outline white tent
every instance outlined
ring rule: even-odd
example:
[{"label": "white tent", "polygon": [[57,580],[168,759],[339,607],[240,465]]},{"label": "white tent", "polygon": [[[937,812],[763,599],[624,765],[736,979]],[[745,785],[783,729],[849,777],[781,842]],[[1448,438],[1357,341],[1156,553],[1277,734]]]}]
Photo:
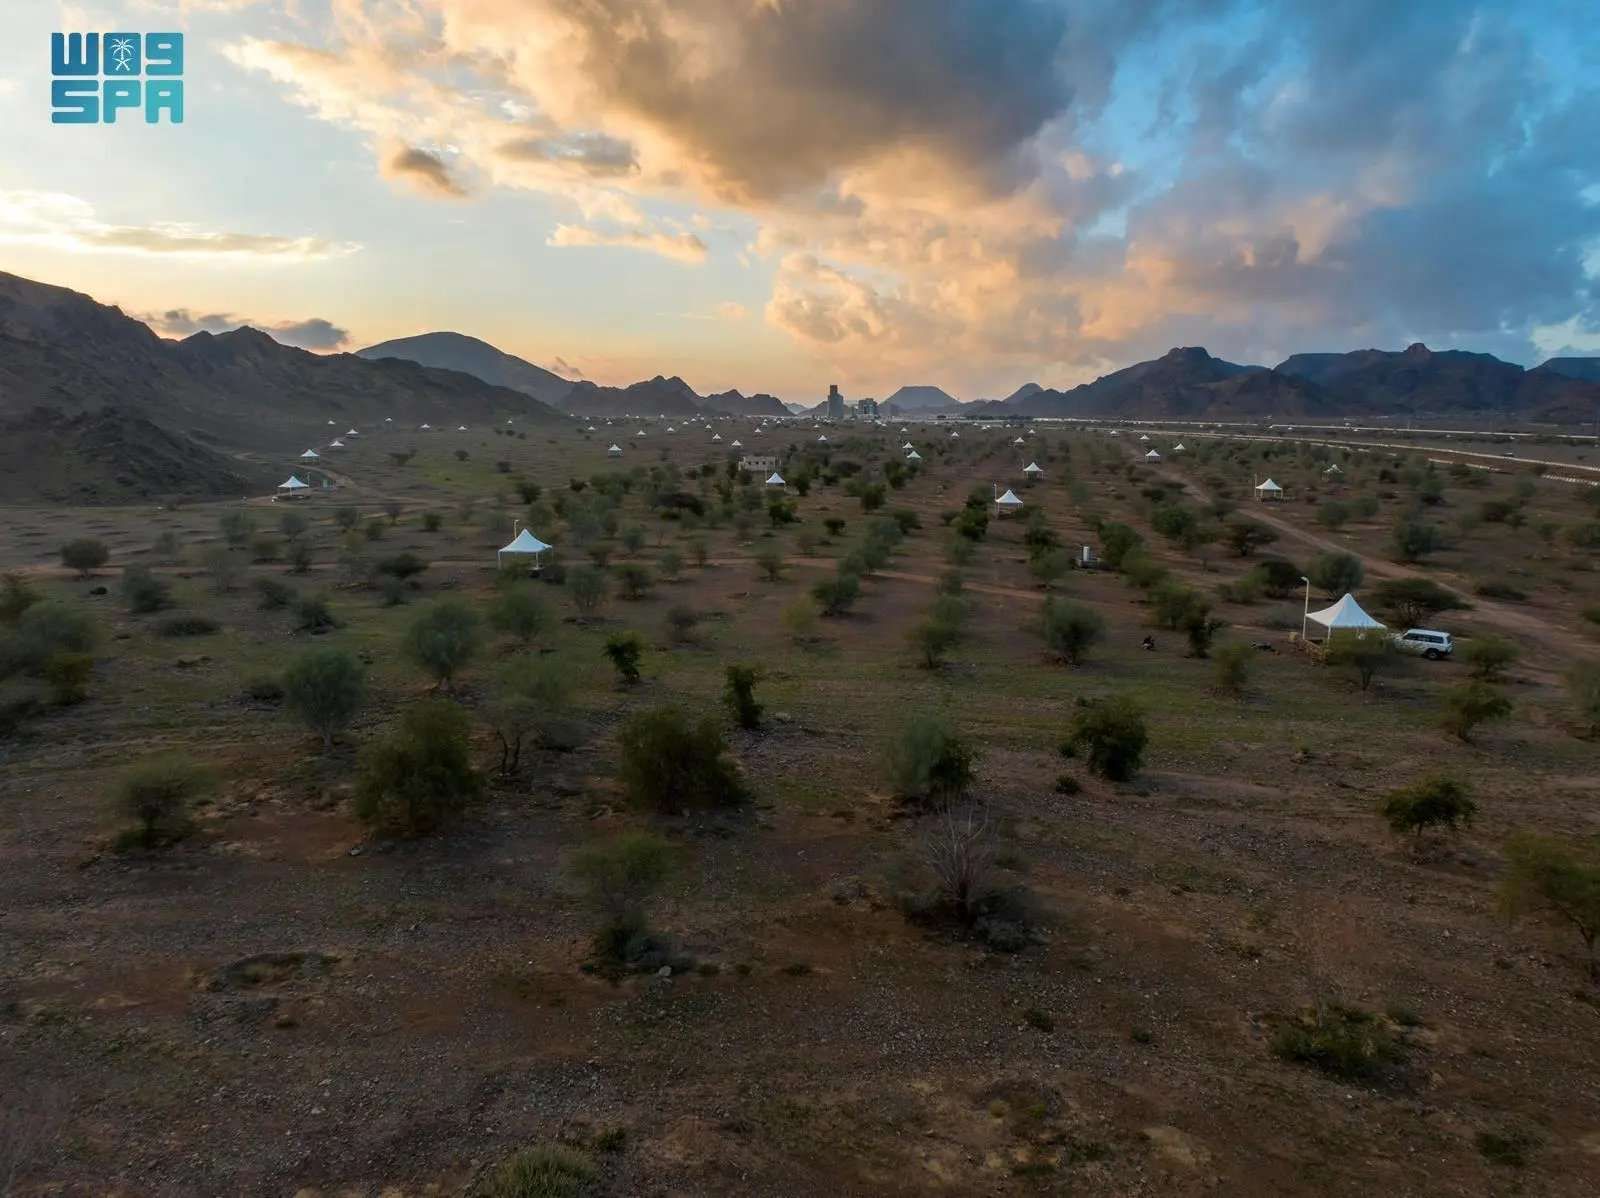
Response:
[{"label": "white tent", "polygon": [[714,443],[719,443],[722,439],[720,434],[714,434],[711,440]]},{"label": "white tent", "polygon": [[1366,613],[1350,592],[1329,607],[1315,612],[1308,611],[1304,613],[1302,636],[1306,635],[1306,622],[1318,624],[1324,631],[1324,640],[1329,639],[1335,631],[1354,633],[1385,630],[1386,626]]},{"label": "white tent", "polygon": [[1181,442],[1173,447],[1172,452],[1183,452],[1186,448]]},{"label": "white tent", "polygon": [[1031,478],[1039,477],[1044,473],[1041,467],[1035,462],[1031,462],[1024,467],[1022,472]]},{"label": "white tent", "polygon": [[820,434],[817,439],[819,443],[825,443],[829,440],[825,434]]},{"label": "white tent", "polygon": [[676,432],[676,430],[674,426],[669,425],[665,430],[666,433],[672,434]]},{"label": "white tent", "polygon": [[463,424],[459,425],[457,431],[468,431],[468,427]]},{"label": "white tent", "polygon": [[346,431],[348,432],[344,436],[356,437],[360,435],[356,429],[352,428]]},{"label": "white tent", "polygon": [[591,433],[595,432],[596,428],[592,424],[587,427],[585,431]]},{"label": "white tent", "polygon": [[384,421],[386,423],[392,423],[392,417],[386,417]]},{"label": "white tent", "polygon": [[731,444],[731,448],[742,448],[742,442],[736,438]]},{"label": "white tent", "polygon": [[425,422],[419,426],[419,431],[427,431],[431,429],[431,425]]},{"label": "white tent", "polygon": [[1343,474],[1342,468],[1338,464],[1334,463],[1329,465],[1324,472],[1324,474]]},{"label": "white tent", "polygon": [[608,455],[614,457],[618,457],[622,455],[622,450],[620,446],[616,444],[611,444],[608,449]]},{"label": "white tent", "polygon": [[1153,449],[1145,453],[1145,461],[1158,462],[1162,460],[1162,455],[1157,451]]},{"label": "white tent", "polygon": [[1002,510],[1014,510],[1022,507],[1025,503],[1009,489],[995,499],[996,505]]},{"label": "white tent", "polygon": [[313,449],[309,449],[300,455],[301,460],[320,460],[320,455]]},{"label": "white tent", "polygon": [[337,438],[329,444],[328,448],[341,449],[345,447],[343,441]]},{"label": "white tent", "polygon": [[1271,499],[1282,499],[1283,488],[1269,477],[1268,479],[1254,487],[1257,498],[1262,500]]},{"label": "white tent", "polygon": [[766,485],[770,487],[786,487],[787,484],[778,472],[774,471],[766,480]]},{"label": "white tent", "polygon": [[1024,438],[1018,435],[1011,444],[1018,445],[1024,444]]},{"label": "white tent", "polygon": [[292,474],[286,481],[278,486],[279,491],[286,492],[291,495],[296,494],[309,488],[307,484]]},{"label": "white tent", "polygon": [[1148,435],[1142,434],[1138,439],[1142,442],[1148,442],[1150,438]]},{"label": "white tent", "polygon": [[915,448],[911,442],[907,441],[901,446],[902,450],[909,451]]},{"label": "white tent", "polygon": [[922,456],[913,449],[906,456],[906,461],[918,461],[922,460]]},{"label": "white tent", "polygon": [[551,548],[551,546],[539,540],[526,528],[522,528],[512,542],[497,551],[497,565],[504,565],[504,558],[508,555],[515,557],[533,557],[537,569],[539,555]]},{"label": "white tent", "polygon": [[959,432],[953,429],[950,434],[950,439],[959,439]]}]

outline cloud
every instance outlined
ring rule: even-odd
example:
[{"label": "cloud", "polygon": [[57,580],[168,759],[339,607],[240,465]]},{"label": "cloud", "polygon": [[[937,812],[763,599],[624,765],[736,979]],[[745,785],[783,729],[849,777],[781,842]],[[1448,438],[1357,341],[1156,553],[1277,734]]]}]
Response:
[{"label": "cloud", "polygon": [[558,356],[553,359],[549,368],[555,373],[571,379],[582,379],[586,377],[583,371],[573,364]]},{"label": "cloud", "polygon": [[210,230],[190,223],[164,222],[141,225],[116,225],[99,220],[89,202],[68,194],[38,191],[0,189],[0,243],[25,244],[84,253],[107,252],[205,259],[305,262],[343,256],[360,250],[360,245],[307,235],[291,236]]},{"label": "cloud", "polygon": [[384,178],[401,180],[423,194],[437,198],[460,199],[467,195],[466,190],[455,181],[445,163],[437,154],[411,146],[398,146],[389,151],[382,160],[381,171]]},{"label": "cloud", "polygon": [[708,254],[706,244],[696,234],[630,230],[606,231],[586,226],[558,224],[545,243],[553,247],[620,247],[646,251],[677,261],[689,263],[702,263]]},{"label": "cloud", "polygon": [[[985,391],[1030,378],[1062,386],[1179,344],[1201,344],[1232,359],[1272,362],[1294,350],[1427,342],[1488,349],[1522,361],[1559,336],[1581,345],[1593,325],[1600,170],[1592,152],[1600,95],[1582,68],[1600,44],[1580,5],[1487,6],[1476,0],[1378,0],[1182,3],[1178,0],[827,0],[340,0],[317,45],[250,40],[227,49],[233,60],[278,82],[293,101],[377,146],[380,172],[446,195],[501,189],[538,192],[562,206],[549,245],[627,247],[692,265],[708,255],[692,228],[730,230],[773,278],[763,317],[811,358],[870,388],[912,369]],[[451,146],[451,154],[396,168],[393,147]]]},{"label": "cloud", "polygon": [[350,341],[348,331],[321,317],[281,322],[264,321],[222,313],[196,313],[182,307],[158,313],[144,314],[136,317],[166,337],[186,337],[202,331],[216,334],[248,326],[265,332],[281,343],[315,351],[329,351],[339,349]]},{"label": "cloud", "polygon": [[731,301],[723,301],[716,306],[715,313],[719,319],[730,322],[737,322],[742,321],[747,317],[748,313],[744,305]]}]

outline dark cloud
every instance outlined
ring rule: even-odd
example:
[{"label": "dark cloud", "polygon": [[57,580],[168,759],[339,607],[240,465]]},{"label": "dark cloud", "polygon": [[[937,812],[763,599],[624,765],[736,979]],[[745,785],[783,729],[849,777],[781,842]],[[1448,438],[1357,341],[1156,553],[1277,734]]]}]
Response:
[{"label": "dark cloud", "polygon": [[201,332],[217,334],[248,326],[267,333],[280,343],[316,351],[336,350],[350,341],[348,331],[323,318],[315,317],[297,321],[275,322],[256,320],[227,313],[196,313],[184,307],[140,316],[142,320],[164,336],[182,338]]},{"label": "dark cloud", "polygon": [[448,167],[437,154],[415,147],[400,147],[387,154],[381,163],[384,177],[404,181],[425,194],[445,198],[464,198],[468,193],[453,177]]},{"label": "dark cloud", "polygon": [[600,178],[633,174],[638,171],[637,154],[632,144],[624,140],[594,133],[581,133],[566,136],[517,138],[503,144],[496,150],[500,156],[515,161],[547,162],[558,165],[569,165],[586,174]]}]

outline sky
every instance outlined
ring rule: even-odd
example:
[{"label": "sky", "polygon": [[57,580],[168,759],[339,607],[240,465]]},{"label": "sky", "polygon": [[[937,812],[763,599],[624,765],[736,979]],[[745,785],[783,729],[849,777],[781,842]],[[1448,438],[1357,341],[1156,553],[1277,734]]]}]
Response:
[{"label": "sky", "polygon": [[[0,269],[84,291],[176,336],[249,324],[320,353],[443,328],[471,334],[565,375],[614,384],[678,373],[703,394],[732,387],[809,403],[837,382],[848,395],[885,395],[901,384],[935,384],[964,399],[1003,396],[1025,382],[1067,387],[1184,344],[1268,366],[1295,352],[1426,344],[1479,350],[1530,366],[1555,354],[1600,355],[1600,31],[1591,0],[1382,0],[181,0],[9,0],[0,58]],[[186,121],[67,126],[50,123],[51,32],[184,32]]]}]

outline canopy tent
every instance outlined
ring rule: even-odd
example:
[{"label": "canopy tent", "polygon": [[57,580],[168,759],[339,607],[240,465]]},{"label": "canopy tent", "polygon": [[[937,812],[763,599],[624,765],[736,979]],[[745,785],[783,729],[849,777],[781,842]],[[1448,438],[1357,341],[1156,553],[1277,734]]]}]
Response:
[{"label": "canopy tent", "polygon": [[537,569],[539,556],[553,547],[536,538],[527,528],[522,528],[512,542],[497,551],[497,566],[503,566],[505,557],[533,557]]},{"label": "canopy tent", "polygon": [[431,429],[431,425],[425,422],[419,426],[419,431],[427,431]]},{"label": "canopy tent", "polygon": [[616,457],[621,456],[623,451],[620,446],[616,444],[613,444],[609,446],[607,451],[609,456]]},{"label": "canopy tent", "polygon": [[1302,634],[1303,638],[1307,636],[1307,624],[1314,623],[1324,630],[1324,640],[1329,640],[1335,631],[1354,633],[1385,630],[1386,626],[1366,613],[1350,592],[1330,606],[1315,612],[1308,611],[1304,613]]},{"label": "canopy tent", "polygon": [[328,448],[341,449],[345,447],[343,441],[337,438],[328,444]]},{"label": "canopy tent", "polygon": [[766,480],[766,485],[770,487],[786,487],[787,484],[778,472],[774,471]]},{"label": "canopy tent", "polygon": [[283,483],[279,484],[277,490],[293,494],[309,489],[308,485],[297,477],[292,475]]},{"label": "canopy tent", "polygon": [[1158,462],[1162,460],[1162,455],[1157,451],[1153,449],[1144,454],[1146,461],[1154,462]]},{"label": "canopy tent", "polygon": [[1343,472],[1341,467],[1338,464],[1334,463],[1328,466],[1324,472],[1324,474],[1342,474]]},{"label": "canopy tent", "polygon": [[461,424],[463,425],[458,425],[457,431],[468,431],[467,425]]},{"label": "canopy tent", "polygon": [[1003,510],[1013,510],[1024,506],[1024,502],[1011,490],[1007,489],[1004,493],[998,496],[995,500],[996,505]]},{"label": "canopy tent", "polygon": [[594,425],[590,424],[585,431],[591,433],[597,431]]},{"label": "canopy tent", "polygon": [[1012,443],[1014,445],[1021,445],[1025,443],[1023,436],[1017,436]]},{"label": "canopy tent", "polygon": [[950,439],[959,439],[959,432],[953,429],[950,434]]},{"label": "canopy tent", "polygon": [[1142,434],[1138,439],[1142,442],[1148,442],[1150,439],[1148,435]]},{"label": "canopy tent", "polygon": [[907,454],[905,461],[922,461],[922,456],[913,449]]},{"label": "canopy tent", "polygon": [[1031,461],[1028,465],[1024,467],[1022,472],[1031,478],[1039,476],[1043,474],[1042,468],[1035,462]]},{"label": "canopy tent", "polygon": [[820,434],[817,440],[820,443],[826,443],[828,440],[826,434]]},{"label": "canopy tent", "polygon": [[356,437],[360,435],[358,431],[354,428],[349,429],[345,435],[346,436]]},{"label": "canopy tent", "polygon": [[1270,477],[1263,482],[1256,485],[1254,489],[1258,499],[1281,499],[1283,494],[1283,488]]},{"label": "canopy tent", "polygon": [[715,433],[711,440],[714,443],[718,443],[722,441],[721,433]]},{"label": "canopy tent", "polygon": [[742,442],[736,438],[731,444],[731,448],[742,448]]},{"label": "canopy tent", "polygon": [[300,459],[305,461],[320,460],[320,455],[313,449],[309,449],[300,455]]},{"label": "canopy tent", "polygon": [[910,451],[914,448],[913,444],[907,440],[901,447],[902,450]]},{"label": "canopy tent", "polygon": [[1180,442],[1171,449],[1173,453],[1184,451],[1186,447]]}]

